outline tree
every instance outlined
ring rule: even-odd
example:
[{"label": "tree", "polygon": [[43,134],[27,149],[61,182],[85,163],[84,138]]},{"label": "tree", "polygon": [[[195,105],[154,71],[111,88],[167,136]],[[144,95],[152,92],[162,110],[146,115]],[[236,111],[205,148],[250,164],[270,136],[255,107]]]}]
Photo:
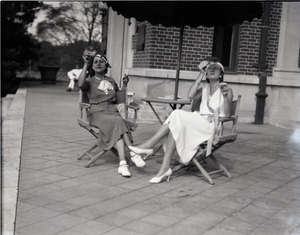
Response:
[{"label": "tree", "polygon": [[[39,58],[39,65],[58,66],[61,68],[60,72],[65,73],[70,70],[74,68],[77,63],[81,66],[79,67],[83,66],[82,53],[88,45],[88,41],[77,41],[79,42],[63,45],[54,45],[47,41],[43,41],[40,43]],[[98,51],[100,51],[100,46],[102,45],[92,44],[97,50]]]},{"label": "tree", "polygon": [[17,1],[13,2],[9,1],[1,1],[1,32],[2,30],[1,39],[2,44],[1,51],[1,67],[2,65],[1,74],[1,85],[2,96],[5,96],[9,88],[16,78],[16,70],[21,67],[25,67],[29,60],[38,60],[38,43],[27,31],[28,26],[32,23],[35,18],[35,15],[40,9],[43,3],[39,2],[35,2]]},{"label": "tree", "polygon": [[86,41],[90,44],[94,41],[101,41],[101,30],[102,32],[101,23],[102,19],[101,14],[103,4],[100,2],[62,2],[57,5],[59,6],[49,5],[45,5],[44,9],[46,13],[46,19],[38,24],[37,29],[37,33],[40,39],[52,42],[53,44],[60,45],[70,44],[75,43],[82,40]]}]

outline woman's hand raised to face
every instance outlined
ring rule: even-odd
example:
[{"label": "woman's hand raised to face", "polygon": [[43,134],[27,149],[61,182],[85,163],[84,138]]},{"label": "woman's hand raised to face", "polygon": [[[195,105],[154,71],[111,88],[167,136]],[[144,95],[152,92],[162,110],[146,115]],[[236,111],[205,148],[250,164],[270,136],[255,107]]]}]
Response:
[{"label": "woman's hand raised to face", "polygon": [[83,54],[82,58],[83,58],[84,63],[88,64],[89,58],[89,56],[88,56],[84,54]]},{"label": "woman's hand raised to face", "polygon": [[201,61],[199,65],[198,66],[198,67],[200,71],[200,72],[205,73],[207,67],[210,62],[205,60],[203,61]]},{"label": "woman's hand raised to face", "polygon": [[84,63],[88,64],[86,63],[88,63],[91,56],[95,56],[97,52],[96,51],[96,50],[92,48],[88,48],[83,51],[83,56],[82,56]]},{"label": "woman's hand raised to face", "polygon": [[228,93],[230,88],[228,87],[227,83],[220,83],[220,89],[223,95],[223,96],[227,96]]}]

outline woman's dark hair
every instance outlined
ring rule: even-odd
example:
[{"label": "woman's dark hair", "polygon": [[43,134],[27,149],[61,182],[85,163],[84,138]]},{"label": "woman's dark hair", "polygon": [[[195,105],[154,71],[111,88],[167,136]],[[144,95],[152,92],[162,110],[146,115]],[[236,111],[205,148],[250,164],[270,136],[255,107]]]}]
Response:
[{"label": "woman's dark hair", "polygon": [[[207,61],[211,63],[212,61],[214,63],[219,62],[219,59],[216,57],[209,56],[209,57],[204,58],[203,61]],[[205,71],[208,65],[202,68],[204,69]]]}]

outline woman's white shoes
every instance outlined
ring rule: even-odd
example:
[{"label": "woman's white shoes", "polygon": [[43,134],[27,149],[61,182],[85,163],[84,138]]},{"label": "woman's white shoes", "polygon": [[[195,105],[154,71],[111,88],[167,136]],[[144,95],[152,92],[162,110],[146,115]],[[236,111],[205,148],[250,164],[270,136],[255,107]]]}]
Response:
[{"label": "woman's white shoes", "polygon": [[152,149],[142,149],[137,147],[131,146],[127,147],[132,151],[137,154],[146,154],[146,156],[148,156],[152,154],[153,154],[154,150]]},{"label": "woman's white shoes", "polygon": [[[165,173],[160,176],[156,176],[149,180],[149,183],[153,184],[157,184],[160,183],[166,179],[168,183],[170,179],[171,174],[172,176],[172,171],[170,167]],[[122,175],[124,177],[131,177],[131,175],[128,169],[128,166],[126,161],[125,160],[121,160],[119,164],[118,171],[118,173]],[[146,164],[141,157],[141,156],[133,152],[130,152],[131,156],[131,160],[135,163],[137,167],[144,167]]]},{"label": "woman's white shoes", "polygon": [[118,171],[119,175],[120,174],[124,177],[131,177],[131,175],[128,169],[128,166],[125,160],[121,160],[123,161],[120,161]]},{"label": "woman's white shoes", "polygon": [[149,182],[149,183],[154,184],[160,183],[165,179],[167,179],[167,182],[169,182],[170,177],[172,174],[172,170],[169,168],[167,172],[166,172],[162,175],[161,176],[152,178]]},{"label": "woman's white shoes", "polygon": [[147,164],[146,163],[139,154],[137,154],[132,151],[130,153],[132,162],[134,162],[137,167],[143,167]]}]

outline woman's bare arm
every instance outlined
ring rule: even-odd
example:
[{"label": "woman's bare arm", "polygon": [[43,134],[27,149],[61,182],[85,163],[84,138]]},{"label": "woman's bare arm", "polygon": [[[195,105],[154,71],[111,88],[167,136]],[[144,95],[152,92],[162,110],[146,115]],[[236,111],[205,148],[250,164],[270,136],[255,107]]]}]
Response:
[{"label": "woman's bare arm", "polygon": [[203,72],[201,71],[200,73],[193,84],[191,86],[189,90],[188,95],[189,99],[193,99],[196,93],[200,87],[200,85],[204,76],[205,76],[205,72]]},{"label": "woman's bare arm", "polygon": [[191,99],[193,99],[196,93],[201,86],[200,87],[201,82],[205,79],[206,75],[206,68],[207,66],[210,62],[206,60],[203,60],[198,66],[200,72],[194,83],[191,86],[188,93],[188,97]]},{"label": "woman's bare arm", "polygon": [[87,69],[88,65],[88,57],[84,56],[83,55],[84,64],[81,72],[78,79],[78,86],[81,87],[83,86],[86,78]]},{"label": "woman's bare arm", "polygon": [[229,117],[231,113],[231,107],[233,98],[233,94],[232,89],[226,86],[222,88],[221,87],[221,91],[224,98],[224,112],[226,117]]}]

